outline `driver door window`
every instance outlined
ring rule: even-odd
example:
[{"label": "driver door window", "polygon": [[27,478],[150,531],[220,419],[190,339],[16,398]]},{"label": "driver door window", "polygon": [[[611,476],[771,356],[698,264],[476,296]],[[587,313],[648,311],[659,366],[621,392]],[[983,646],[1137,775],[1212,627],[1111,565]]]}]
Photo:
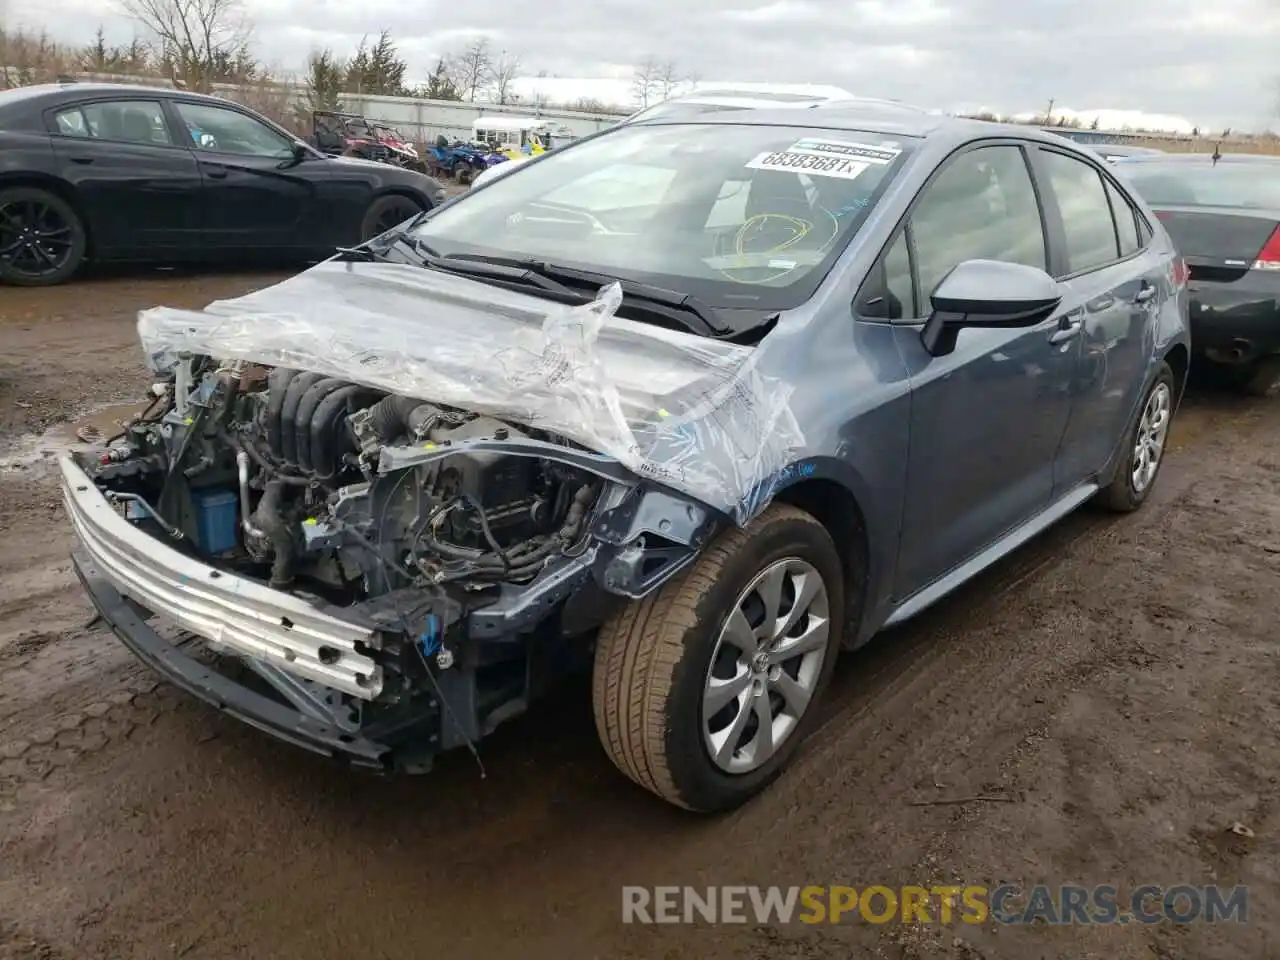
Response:
[{"label": "driver door window", "polygon": [[258,120],[234,110],[200,104],[177,102],[174,105],[191,135],[194,145],[198,150],[275,159],[287,158],[292,154],[293,146],[289,139]]},{"label": "driver door window", "polygon": [[945,275],[959,263],[972,259],[985,259],[1016,263],[1046,269],[1046,246],[1039,205],[1022,150],[1010,144],[973,149],[954,157],[924,192],[910,217],[920,303],[916,305],[917,316],[929,312],[929,298]]}]

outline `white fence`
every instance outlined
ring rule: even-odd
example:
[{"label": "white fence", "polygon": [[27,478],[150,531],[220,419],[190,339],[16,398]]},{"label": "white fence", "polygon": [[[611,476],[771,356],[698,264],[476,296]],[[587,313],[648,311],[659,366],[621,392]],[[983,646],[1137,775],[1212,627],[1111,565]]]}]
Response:
[{"label": "white fence", "polygon": [[[470,138],[473,122],[482,116],[498,115],[543,118],[565,127],[576,137],[585,136],[617,123],[622,117],[615,114],[588,113],[558,109],[548,109],[524,104],[498,105],[484,102],[446,101],[404,97],[345,94],[340,97],[342,110],[388,123],[416,142],[431,142],[438,136]],[[110,82],[172,87],[173,83],[155,78],[116,74],[74,73],[74,79],[86,82]],[[301,84],[280,82],[270,85],[272,93],[282,97],[300,110],[306,107],[306,90]],[[239,101],[251,99],[247,94],[262,94],[262,88],[244,87],[232,84],[214,84],[212,93]]]},{"label": "white fence", "polygon": [[576,138],[588,135],[615,124],[622,118],[618,115],[585,113],[555,109],[539,109],[531,106],[431,100],[412,98],[347,94],[341,97],[344,111],[387,122],[415,141],[430,142],[438,136],[470,138],[473,122],[483,116],[538,117],[566,127]]}]

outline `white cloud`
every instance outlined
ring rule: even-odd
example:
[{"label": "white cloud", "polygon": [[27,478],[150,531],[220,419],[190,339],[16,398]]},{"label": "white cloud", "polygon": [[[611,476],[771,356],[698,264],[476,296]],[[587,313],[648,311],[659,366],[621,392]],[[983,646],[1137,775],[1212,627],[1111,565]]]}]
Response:
[{"label": "white cloud", "polygon": [[[481,32],[497,47],[520,53],[524,70],[568,77],[610,77],[629,87],[627,65],[652,55],[702,77],[733,77],[759,81],[829,83],[863,94],[943,107],[960,100],[993,104],[1004,112],[1043,110],[1048,102],[1098,105],[1085,113],[1162,115],[1176,126],[1256,128],[1268,125],[1276,111],[1280,62],[1275,53],[1280,27],[1280,6],[1273,0],[1073,0],[1072,4],[997,0],[717,0],[694,5],[670,0],[649,0],[639,8],[629,0],[577,0],[534,7],[515,0],[489,0],[482,4],[406,4],[399,0],[244,0],[263,60],[299,69],[311,49],[326,46],[349,55],[361,38],[387,28],[400,43],[413,77],[426,78],[437,57],[457,50]],[[135,28],[105,0],[8,0],[9,18],[77,43],[88,43],[100,21],[113,39],[129,40]]]}]

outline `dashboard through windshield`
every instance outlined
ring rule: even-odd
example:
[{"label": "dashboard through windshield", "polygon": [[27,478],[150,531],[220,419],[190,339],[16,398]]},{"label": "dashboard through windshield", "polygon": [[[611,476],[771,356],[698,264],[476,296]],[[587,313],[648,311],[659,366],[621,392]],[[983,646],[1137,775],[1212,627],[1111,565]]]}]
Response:
[{"label": "dashboard through windshield", "polygon": [[903,163],[911,145],[880,134],[800,127],[692,123],[626,126],[528,164],[524,169],[496,180],[428,217],[413,232],[443,256],[471,254],[520,261],[548,261],[684,291],[716,307],[777,310],[795,307],[809,298]]}]

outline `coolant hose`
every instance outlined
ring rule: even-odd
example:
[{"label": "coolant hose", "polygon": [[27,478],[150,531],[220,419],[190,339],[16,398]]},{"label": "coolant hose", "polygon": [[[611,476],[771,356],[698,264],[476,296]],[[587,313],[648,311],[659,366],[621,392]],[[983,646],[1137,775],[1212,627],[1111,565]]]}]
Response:
[{"label": "coolant hose", "polygon": [[277,479],[267,481],[254,516],[255,525],[265,534],[271,545],[273,556],[270,584],[274,589],[288,586],[293,580],[292,567],[293,563],[292,544],[289,528],[281,516],[279,510],[285,483]]}]

